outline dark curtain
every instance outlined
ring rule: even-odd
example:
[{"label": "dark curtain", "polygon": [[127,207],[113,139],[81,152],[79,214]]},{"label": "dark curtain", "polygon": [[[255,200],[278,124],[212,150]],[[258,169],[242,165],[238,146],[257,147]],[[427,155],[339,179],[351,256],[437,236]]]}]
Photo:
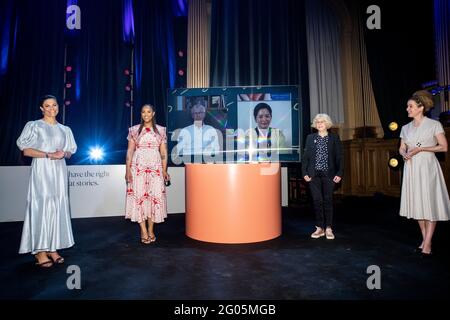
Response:
[{"label": "dark curtain", "polygon": [[123,163],[127,143],[126,139],[129,122],[129,113],[124,104],[125,100],[125,85],[127,81],[123,71],[130,63],[130,51],[123,41],[122,30],[122,1],[98,0],[94,1],[84,0],[79,0],[78,4],[81,9],[81,29],[74,34],[67,36],[68,50],[68,63],[73,66],[72,80],[74,84],[69,96],[73,99],[71,105],[66,108],[66,124],[71,127],[78,145],[78,151],[74,156],[72,163],[83,164],[90,162],[88,151],[95,146],[102,147],[105,152],[105,162],[110,163]]},{"label": "dark curtain", "polygon": [[[300,89],[299,96],[302,106],[302,118],[309,122],[309,106],[305,16],[304,1],[294,0],[212,0],[211,27],[211,86],[240,86],[263,85],[298,85]],[[308,126],[305,126],[305,135],[309,130]]]},{"label": "dark curtain", "polygon": [[172,1],[161,0],[157,1],[139,0],[135,0],[135,25],[136,29],[135,46],[135,54],[136,72],[135,76],[136,90],[134,114],[134,124],[139,123],[141,106],[146,103],[152,103],[156,108],[156,120],[158,124],[165,126],[166,120],[167,90],[174,87],[175,75],[176,71],[175,66],[175,56],[174,37],[173,30],[176,12],[176,4]]},{"label": "dark curtain", "polygon": [[[130,109],[124,105],[128,98],[125,87],[129,80],[124,74],[124,69],[130,68],[133,45],[124,40],[123,25],[124,0],[79,0],[75,2],[81,9],[81,30],[66,32],[66,14],[67,2],[59,0],[46,0],[45,5],[39,1],[12,1],[12,10],[3,10],[9,0],[2,0],[0,10],[1,44],[5,43],[3,34],[8,34],[8,43],[16,45],[11,47],[8,67],[5,74],[0,75],[0,103],[4,110],[0,125],[1,144],[0,149],[0,165],[28,164],[30,160],[23,158],[15,143],[23,127],[27,121],[41,118],[38,102],[39,97],[47,93],[55,94],[59,99],[60,107],[59,120],[72,128],[79,150],[69,162],[73,164],[90,164],[88,157],[89,148],[97,145],[104,148],[106,157],[103,163],[112,164],[124,164],[127,142],[126,138],[130,120]],[[167,88],[171,86],[170,77],[175,72],[171,66],[174,62],[172,26],[173,18],[172,2],[163,0],[133,0],[135,27],[135,60],[137,69],[135,73],[135,103],[133,124],[139,123],[142,102],[150,102],[156,106],[158,124],[165,124],[165,105]],[[67,91],[67,98],[71,100],[63,118],[64,58],[67,45],[67,62],[73,69],[67,76],[73,87]],[[2,18],[8,14],[10,23],[6,24]],[[8,24],[10,32],[4,32]]]},{"label": "dark curtain", "polygon": [[[2,51],[4,43],[9,43],[9,55],[6,73],[1,76],[0,103],[3,110],[0,125],[0,165],[12,165],[28,163],[29,159],[24,159],[16,145],[16,141],[27,121],[39,119],[42,115],[37,102],[42,94],[51,93],[59,97],[62,97],[63,83],[64,31],[66,5],[64,1],[56,0],[47,0],[45,7],[40,1],[11,1],[12,7],[8,10],[3,11],[4,6],[8,1],[2,1],[2,19],[0,34],[4,34],[5,22],[10,20],[9,31],[9,38],[4,41],[2,36]],[[17,31],[12,33],[11,28],[16,25]]]},{"label": "dark curtain", "polygon": [[[420,6],[398,1],[378,0],[374,1],[364,1],[360,2],[361,17],[367,17],[366,8],[370,5],[374,4],[379,6],[381,10],[381,30],[370,30],[365,28],[365,39],[367,50],[367,54],[374,94],[380,118],[385,134],[385,138],[398,138],[399,130],[395,132],[390,131],[388,126],[391,121],[396,121],[400,127],[410,121],[407,116],[406,105],[408,99],[414,91],[421,89],[422,84],[435,79],[435,66],[433,24],[433,1],[428,0],[420,2]],[[364,27],[366,21],[362,20]]]}]

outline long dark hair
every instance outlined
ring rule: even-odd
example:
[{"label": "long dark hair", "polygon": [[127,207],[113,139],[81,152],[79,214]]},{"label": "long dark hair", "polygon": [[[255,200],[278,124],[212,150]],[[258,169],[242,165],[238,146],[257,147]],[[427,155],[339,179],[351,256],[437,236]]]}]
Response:
[{"label": "long dark hair", "polygon": [[[159,132],[156,126],[156,123],[155,118],[156,112],[155,114],[152,118],[151,123],[153,129],[159,136]],[[138,135],[140,135],[142,130],[144,126],[144,121],[141,115],[141,123],[138,131]],[[141,113],[144,107],[149,107],[155,113],[153,105],[149,104],[144,104],[141,109]]]}]

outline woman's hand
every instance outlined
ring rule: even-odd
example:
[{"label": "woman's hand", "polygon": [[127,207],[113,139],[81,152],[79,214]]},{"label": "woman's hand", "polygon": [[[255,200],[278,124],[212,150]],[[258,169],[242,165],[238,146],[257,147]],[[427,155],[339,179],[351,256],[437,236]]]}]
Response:
[{"label": "woman's hand", "polygon": [[400,154],[405,162],[409,160],[408,155],[407,157],[407,152],[400,152]]},{"label": "woman's hand", "polygon": [[422,151],[422,148],[421,147],[418,147],[414,148],[410,150],[408,150],[408,151],[405,157],[404,156],[405,160],[411,159],[414,155],[415,155]]},{"label": "woman's hand", "polygon": [[304,179],[306,182],[310,182],[312,180],[311,177],[310,178],[307,174],[306,176],[305,174]]},{"label": "woman's hand", "polygon": [[170,175],[166,172],[168,171],[163,171],[164,182],[165,181],[169,181],[170,179]]},{"label": "woman's hand", "polygon": [[335,183],[339,183],[340,182],[342,178],[338,176],[336,176],[333,178],[333,182]]},{"label": "woman's hand", "polygon": [[126,172],[125,179],[127,183],[132,183],[133,179],[132,175],[130,170],[127,170]]},{"label": "woman's hand", "polygon": [[57,151],[52,153],[48,153],[48,157],[52,160],[58,160],[63,159],[65,155],[63,151],[59,150]]}]

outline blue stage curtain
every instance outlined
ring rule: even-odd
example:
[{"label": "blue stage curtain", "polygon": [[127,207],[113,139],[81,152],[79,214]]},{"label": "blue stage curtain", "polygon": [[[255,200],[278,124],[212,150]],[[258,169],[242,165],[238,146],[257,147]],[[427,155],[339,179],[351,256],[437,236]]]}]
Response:
[{"label": "blue stage curtain", "polygon": [[[105,164],[120,164],[125,162],[127,129],[130,125],[130,109],[124,106],[126,96],[124,87],[128,81],[123,71],[130,67],[132,46],[129,39],[124,39],[124,9],[127,0],[79,0],[74,2],[81,8],[81,30],[66,31],[66,10],[68,2],[59,0],[46,0],[44,5],[41,1],[12,1],[11,21],[17,21],[17,41],[13,53],[9,56],[6,74],[1,77],[0,102],[3,111],[0,123],[0,165],[28,164],[31,160],[23,158],[16,145],[16,140],[27,121],[42,118],[38,105],[39,96],[49,93],[56,95],[60,103],[60,115],[57,119],[62,122],[64,59],[64,49],[67,44],[67,61],[73,68],[71,76],[72,88],[69,93],[72,104],[66,108],[65,123],[73,130],[79,149],[69,163],[74,164],[88,164],[88,148],[95,145],[104,146],[106,154]],[[134,75],[136,82],[135,94],[134,123],[140,122],[140,103],[149,102],[155,105],[158,116],[158,123],[165,125],[165,109],[166,93],[170,85],[170,65],[174,59],[172,25],[174,14],[171,1],[159,0],[133,0],[128,5],[127,14],[134,14],[135,28],[134,32],[135,60],[139,69]],[[2,15],[0,35],[6,28]]]},{"label": "blue stage curtain", "polygon": [[[16,146],[16,141],[23,127],[27,121],[42,117],[38,104],[39,97],[44,94],[51,93],[61,97],[63,88],[64,31],[66,6],[64,1],[56,0],[47,0],[44,6],[40,1],[13,1],[12,15],[8,18],[17,25],[14,53],[10,52],[6,73],[2,78],[0,93],[0,103],[2,111],[2,116],[0,122],[0,165],[13,165],[27,163]],[[0,34],[4,33],[5,26],[2,19]]]},{"label": "blue stage curtain", "polygon": [[141,106],[146,103],[152,103],[156,108],[156,120],[158,124],[165,126],[166,120],[167,90],[174,87],[176,69],[175,68],[175,52],[173,26],[176,13],[176,3],[172,1],[160,0],[155,1],[141,0],[135,0],[135,28],[136,32],[135,41],[135,55],[136,75],[135,73],[136,95],[134,114],[135,124],[139,123]]}]

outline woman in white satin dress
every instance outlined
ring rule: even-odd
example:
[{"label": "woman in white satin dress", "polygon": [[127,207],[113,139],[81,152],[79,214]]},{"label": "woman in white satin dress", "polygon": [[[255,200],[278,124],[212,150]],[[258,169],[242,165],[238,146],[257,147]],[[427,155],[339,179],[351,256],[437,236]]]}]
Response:
[{"label": "woman in white satin dress", "polygon": [[401,145],[399,151],[405,161],[402,186],[401,198],[400,215],[417,220],[422,233],[422,242],[416,251],[420,252],[423,257],[431,257],[432,238],[435,230],[437,221],[445,221],[450,220],[450,200],[441,167],[435,155],[436,152],[447,152],[448,146],[443,127],[440,122],[428,118],[424,114],[433,107],[432,95],[424,89],[413,94],[407,103],[408,116],[414,120],[401,128]]},{"label": "woman in white satin dress", "polygon": [[28,190],[26,213],[23,228],[19,254],[30,253],[35,256],[37,265],[45,268],[50,267],[55,263],[60,264],[64,262],[64,258],[60,256],[57,250],[72,247],[74,243],[71,224],[68,193],[68,179],[65,158],[69,158],[76,152],[77,146],[70,128],[57,122],[58,106],[57,100],[54,96],[46,95],[40,100],[40,108],[43,114],[43,118],[36,121],[31,121],[27,123],[17,141],[17,145],[24,155],[33,158],[31,166],[31,173]]}]

